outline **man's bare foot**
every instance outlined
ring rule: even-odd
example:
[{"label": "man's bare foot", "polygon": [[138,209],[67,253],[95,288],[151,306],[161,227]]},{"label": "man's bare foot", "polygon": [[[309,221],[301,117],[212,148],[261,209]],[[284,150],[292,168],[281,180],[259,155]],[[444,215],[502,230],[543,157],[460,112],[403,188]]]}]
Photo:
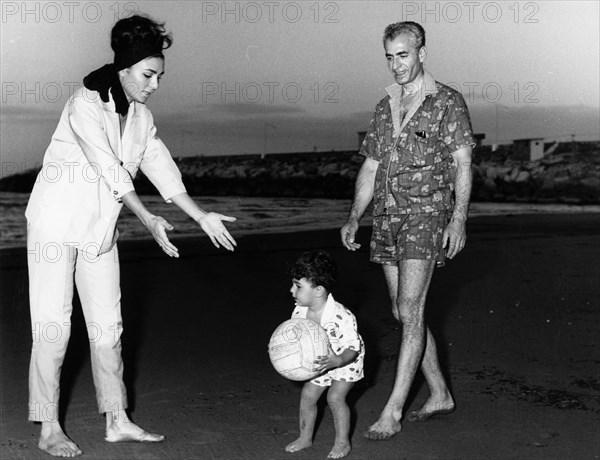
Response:
[{"label": "man's bare foot", "polygon": [[342,458],[348,455],[351,450],[351,446],[349,442],[336,442],[333,447],[331,451],[326,458]]},{"label": "man's bare foot", "polygon": [[389,439],[399,432],[401,431],[401,424],[399,420],[395,420],[392,416],[384,416],[382,415],[378,421],[369,427],[365,433],[364,432],[364,437],[371,440],[384,440]]},{"label": "man's bare foot", "polygon": [[441,401],[436,399],[429,398],[420,410],[410,412],[406,417],[407,421],[412,421],[423,422],[436,415],[443,415],[452,413],[456,407],[451,396],[447,394],[447,398]]},{"label": "man's bare foot", "polygon": [[302,438],[301,436],[297,439],[285,447],[285,451],[292,453],[297,452],[304,449],[309,448],[313,445],[312,444],[311,440]]},{"label": "man's bare foot", "polygon": [[155,434],[147,432],[129,420],[129,419],[123,410],[118,412],[106,413],[107,421],[105,441],[110,442],[161,442],[165,439],[163,435]]},{"label": "man's bare foot", "polygon": [[75,457],[80,455],[83,453],[76,444],[69,438],[65,434],[58,423],[53,423],[47,424],[43,423],[41,432],[38,444],[38,448],[48,453],[53,456],[62,457]]}]

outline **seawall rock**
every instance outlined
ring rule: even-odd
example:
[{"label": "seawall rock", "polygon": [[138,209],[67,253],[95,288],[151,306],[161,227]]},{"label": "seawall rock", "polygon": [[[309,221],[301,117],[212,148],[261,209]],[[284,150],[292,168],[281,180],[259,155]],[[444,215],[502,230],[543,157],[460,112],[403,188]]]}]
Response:
[{"label": "seawall rock", "polygon": [[[241,196],[260,196],[330,198],[353,198],[355,181],[364,158],[355,151],[286,154],[272,154],[262,158],[258,155],[242,155],[226,157],[188,157],[176,159],[190,195]],[[479,160],[476,150],[474,154],[472,201],[561,202],[591,204],[600,204],[600,149],[581,153],[556,153],[535,162],[507,159],[503,161]],[[28,193],[33,186],[38,171],[31,170],[24,173],[0,179],[0,190]],[[139,194],[155,194],[156,190],[140,172],[134,181]]]}]

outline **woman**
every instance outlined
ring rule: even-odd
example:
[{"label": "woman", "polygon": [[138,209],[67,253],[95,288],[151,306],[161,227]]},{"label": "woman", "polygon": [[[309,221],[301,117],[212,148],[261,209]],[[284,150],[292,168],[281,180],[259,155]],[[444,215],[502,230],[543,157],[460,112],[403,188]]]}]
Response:
[{"label": "woman", "polygon": [[201,210],[187,194],[179,171],[165,146],[157,136],[151,113],[144,103],[157,88],[164,71],[164,50],[173,42],[162,25],[144,17],[134,16],[116,22],[111,34],[111,46],[115,53],[114,62],[94,71],[84,79],[84,85],[68,101],[44,158],[44,164],[32,192],[26,212],[28,224],[28,264],[30,284],[30,303],[33,339],[29,381],[29,420],[42,422],[38,447],[52,455],[68,457],[80,455],[82,451],[63,432],[58,419],[59,379],[70,333],[73,288],[76,284],[88,328],[94,384],[100,413],[106,413],[106,441],[161,442],[164,436],[149,433],[131,422],[126,415],[127,399],[122,376],[120,290],[116,222],[123,204],[130,208],[148,229],[163,251],[171,257],[178,257],[178,250],[168,239],[166,231],[174,229],[166,220],[149,212],[141,202],[133,187],[132,179],[139,168],[150,179],[165,200],[176,205],[197,222],[215,246],[233,250],[236,243],[222,222],[234,222],[235,218]]}]

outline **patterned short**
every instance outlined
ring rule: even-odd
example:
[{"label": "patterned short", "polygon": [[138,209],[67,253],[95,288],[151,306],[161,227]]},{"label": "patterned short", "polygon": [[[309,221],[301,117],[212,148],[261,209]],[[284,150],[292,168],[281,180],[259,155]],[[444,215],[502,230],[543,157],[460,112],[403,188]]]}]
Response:
[{"label": "patterned short", "polygon": [[332,385],[333,380],[348,382],[355,382],[362,379],[364,376],[364,358],[365,354],[364,350],[364,346],[361,346],[361,350],[356,360],[340,368],[335,368],[309,381],[317,386],[327,387]]},{"label": "patterned short", "polygon": [[370,260],[375,263],[393,265],[401,260],[412,259],[444,261],[446,251],[442,248],[443,240],[443,233],[450,220],[451,214],[448,210],[430,213],[375,216],[373,222],[373,231],[370,246]]}]

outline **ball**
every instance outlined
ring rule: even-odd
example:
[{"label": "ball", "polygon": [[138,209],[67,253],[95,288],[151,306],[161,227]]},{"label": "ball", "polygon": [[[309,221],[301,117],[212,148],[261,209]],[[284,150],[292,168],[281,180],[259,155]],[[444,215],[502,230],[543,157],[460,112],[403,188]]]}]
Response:
[{"label": "ball", "polygon": [[329,340],[326,331],[317,323],[309,319],[295,318],[286,321],[279,325],[273,333],[269,341],[268,350],[271,362],[276,371],[290,380],[303,381],[316,377],[319,373],[314,370],[317,365],[313,363],[317,357],[328,355]]}]

